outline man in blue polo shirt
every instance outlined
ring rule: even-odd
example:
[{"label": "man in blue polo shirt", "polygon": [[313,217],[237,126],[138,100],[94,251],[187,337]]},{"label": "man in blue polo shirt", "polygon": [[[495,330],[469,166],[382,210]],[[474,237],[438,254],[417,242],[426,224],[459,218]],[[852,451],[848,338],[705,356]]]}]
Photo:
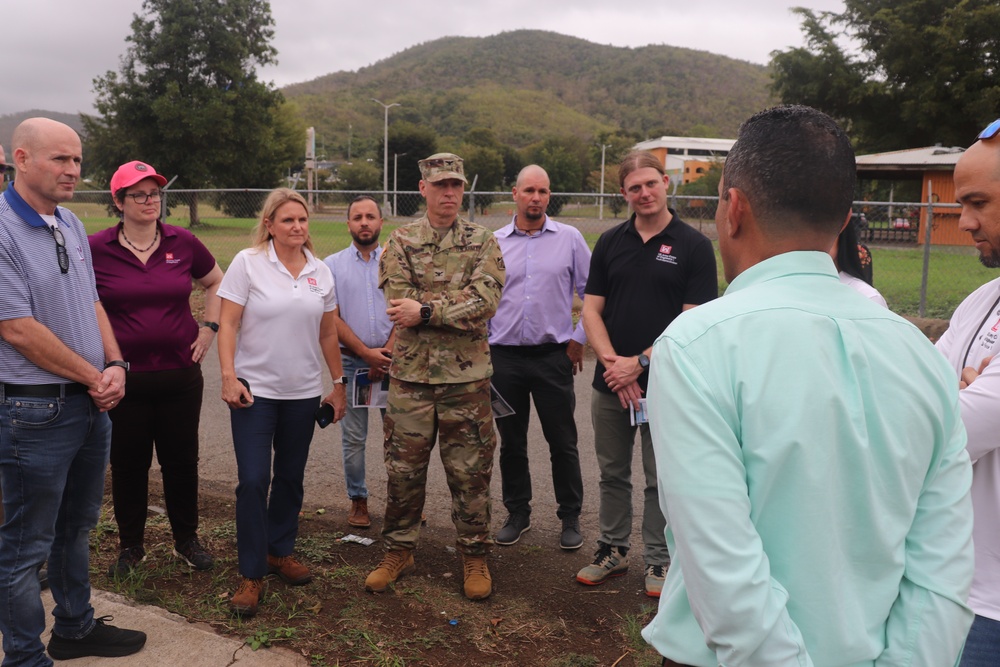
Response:
[{"label": "man in blue polo shirt", "polygon": [[89,656],[127,656],[140,650],[146,641],[145,633],[117,628],[96,617],[90,602],[89,565],[89,535],[99,517],[110,444],[110,421],[106,413],[123,397],[127,370],[98,297],[86,233],[77,217],[57,205],[71,199],[80,176],[81,141],[72,128],[49,119],[32,118],[15,128],[12,155],[18,178],[0,197],[0,479],[4,490],[5,522],[0,530],[0,631],[3,635],[4,664],[51,666],[40,638],[46,624],[36,570],[48,557],[50,585],[55,602],[55,623],[47,653],[60,660]]},{"label": "man in blue polo shirt", "polygon": [[344,475],[351,506],[347,521],[353,527],[366,528],[371,524],[367,505],[368,491],[365,480],[365,447],[368,433],[369,409],[365,407],[351,407],[355,389],[355,373],[360,369],[367,369],[369,379],[374,383],[381,382],[391,362],[393,326],[386,311],[384,296],[378,285],[379,260],[383,251],[378,243],[383,221],[377,202],[366,194],[355,198],[348,207],[348,227],[353,243],[343,250],[324,259],[334,276],[339,318],[337,328],[344,374],[348,379],[348,407],[341,425]]},{"label": "man in blue polo shirt", "polygon": [[632,515],[631,466],[635,433],[639,429],[645,482],[642,526],[645,593],[658,598],[670,558],[664,536],[665,521],[658,503],[656,469],[648,423],[633,423],[629,409],[641,412],[640,401],[645,390],[653,341],[681,312],[718,297],[718,282],[714,252],[711,242],[667,207],[667,177],[660,160],[647,151],[627,154],[619,168],[620,189],[633,212],[632,218],[602,234],[594,249],[583,307],[584,330],[598,360],[593,382],[592,407],[595,448],[600,469],[600,504],[598,549],[592,563],[578,572],[577,581],[594,586],[627,572]]}]

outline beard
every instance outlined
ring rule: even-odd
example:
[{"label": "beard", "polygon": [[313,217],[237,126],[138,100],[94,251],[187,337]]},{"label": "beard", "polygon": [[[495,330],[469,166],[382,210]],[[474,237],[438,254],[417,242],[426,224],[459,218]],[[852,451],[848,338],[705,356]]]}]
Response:
[{"label": "beard", "polygon": [[982,265],[988,268],[1000,268],[1000,252],[994,251],[989,254],[980,254],[979,258]]},{"label": "beard", "polygon": [[524,215],[525,219],[535,222],[544,219],[545,213],[545,209],[541,209],[538,213],[533,213],[527,210]]},{"label": "beard", "polygon": [[367,240],[363,240],[361,236],[357,233],[351,232],[351,236],[355,243],[362,246],[369,246],[377,244],[379,239],[380,231],[372,233],[370,232],[371,238]]}]

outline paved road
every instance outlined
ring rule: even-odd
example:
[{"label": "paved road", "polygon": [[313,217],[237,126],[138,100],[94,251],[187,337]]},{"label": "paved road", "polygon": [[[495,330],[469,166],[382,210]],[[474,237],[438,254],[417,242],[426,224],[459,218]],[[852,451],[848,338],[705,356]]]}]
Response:
[{"label": "paved road", "polygon": [[[206,387],[201,420],[201,453],[200,474],[204,490],[232,495],[236,485],[236,465],[232,445],[228,406],[221,401],[220,374],[215,349],[208,353],[203,369]],[[305,482],[305,504],[307,508],[325,508],[335,518],[342,516],[346,532],[346,514],[349,507],[343,476],[339,425],[334,424],[323,430],[317,428],[307,466]],[[593,442],[593,431],[590,418],[591,382],[595,362],[591,356],[587,359],[584,372],[576,376],[577,418],[579,445],[584,484],[584,502],[581,520],[585,541],[579,552],[580,567],[586,563],[596,547],[599,477]],[[556,504],[553,496],[548,450],[533,412],[529,437],[529,457],[531,464],[533,494],[532,529],[522,539],[522,543],[549,546],[557,545],[561,525],[556,516]],[[377,538],[385,503],[385,473],[382,455],[382,430],[377,411],[372,411],[366,455],[367,480],[370,496],[368,504],[375,524],[363,534]],[[430,526],[445,528],[450,526],[450,497],[439,458],[432,456],[428,480],[428,495],[425,507]],[[633,459],[633,516],[632,547],[641,547],[642,480],[641,459],[637,442]],[[496,532],[507,516],[501,501],[499,462],[494,467],[493,485],[493,527]]]}]

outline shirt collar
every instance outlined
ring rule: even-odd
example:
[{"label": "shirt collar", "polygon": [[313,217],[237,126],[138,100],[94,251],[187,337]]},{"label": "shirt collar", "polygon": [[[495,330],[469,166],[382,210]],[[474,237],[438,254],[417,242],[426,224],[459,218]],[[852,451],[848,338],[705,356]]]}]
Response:
[{"label": "shirt collar", "polygon": [[[32,208],[16,191],[12,183],[3,194],[8,203],[14,212],[28,224],[33,227],[48,227],[47,223],[42,219],[41,215]],[[60,207],[56,206],[54,214],[61,224],[65,222],[60,214]]]},{"label": "shirt collar", "polygon": [[[306,257],[306,265],[299,276],[316,271],[316,261],[312,253],[304,246],[302,250]],[[267,255],[269,260],[275,264],[282,265],[276,254],[273,243],[273,239],[268,239]]]},{"label": "shirt collar", "polygon": [[[352,243],[350,247],[353,251],[352,256],[357,259],[363,262],[365,261],[361,251]],[[382,245],[376,245],[375,249],[372,250],[370,254],[371,255],[371,259],[378,260],[382,252]]]},{"label": "shirt collar", "polygon": [[[530,236],[525,232],[519,230],[516,225],[517,219],[516,213],[512,218],[511,223],[495,233],[496,237],[505,238],[512,235],[525,236]],[[555,226],[549,224],[550,220],[546,213],[543,224],[540,230],[541,233],[550,232],[555,233],[558,231]]]},{"label": "shirt collar", "polygon": [[762,261],[745,270],[732,281],[726,290],[725,294],[742,290],[754,285],[795,274],[801,275],[806,274],[828,275],[837,281],[837,271],[829,254],[819,251],[794,251],[780,254]]}]

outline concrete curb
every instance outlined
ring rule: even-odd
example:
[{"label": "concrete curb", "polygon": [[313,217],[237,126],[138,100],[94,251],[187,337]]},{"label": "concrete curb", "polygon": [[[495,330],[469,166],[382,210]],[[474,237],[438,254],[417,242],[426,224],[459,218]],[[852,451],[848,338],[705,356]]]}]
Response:
[{"label": "concrete curb", "polygon": [[[126,665],[183,665],[187,667],[308,667],[308,661],[296,652],[282,648],[261,649],[254,651],[239,640],[218,635],[206,623],[193,623],[181,616],[153,606],[137,605],[117,594],[93,589],[92,602],[97,617],[109,615],[114,617],[113,625],[144,631],[148,636],[144,649],[135,655],[120,658],[89,657],[58,664],[71,664],[75,667],[122,667]],[[45,591],[42,596],[48,617],[55,606],[50,591]],[[52,626],[42,635],[42,641],[47,644]],[[4,655],[0,648],[0,659]]]}]

